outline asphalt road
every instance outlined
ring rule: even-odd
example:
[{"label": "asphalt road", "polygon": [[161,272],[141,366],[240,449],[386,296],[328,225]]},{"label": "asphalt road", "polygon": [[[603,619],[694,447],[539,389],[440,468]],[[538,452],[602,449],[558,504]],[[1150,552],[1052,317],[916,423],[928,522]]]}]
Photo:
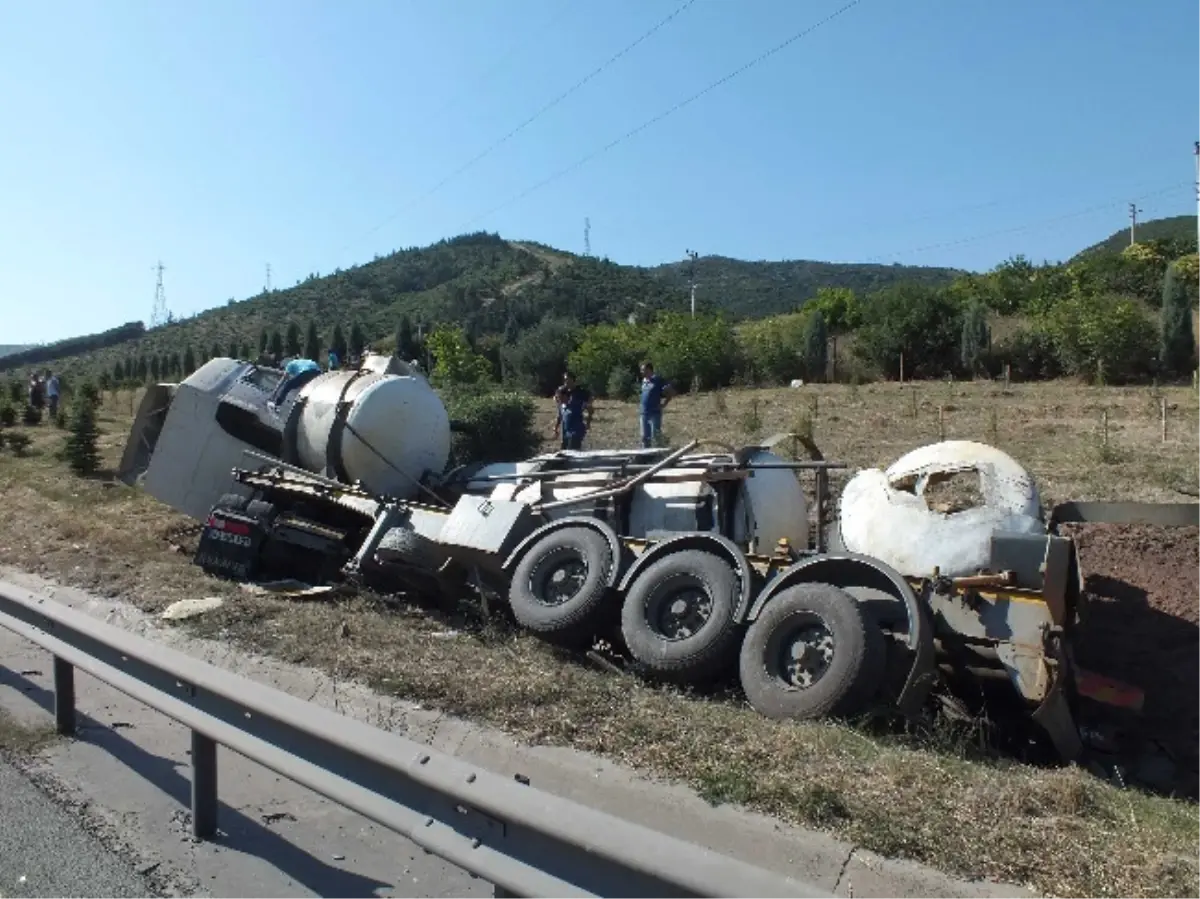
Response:
[{"label": "asphalt road", "polygon": [[93,896],[134,897],[152,895],[152,890],[133,869],[132,865],[105,848],[68,812],[40,790],[24,774],[0,757],[0,852],[0,897],[86,897]]}]

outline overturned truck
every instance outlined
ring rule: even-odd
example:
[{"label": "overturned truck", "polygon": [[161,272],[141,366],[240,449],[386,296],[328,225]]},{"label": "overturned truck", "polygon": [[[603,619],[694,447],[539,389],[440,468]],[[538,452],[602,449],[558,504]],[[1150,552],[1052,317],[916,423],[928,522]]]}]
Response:
[{"label": "overturned truck", "polygon": [[[692,442],[678,449],[556,452],[521,461],[447,468],[453,426],[440,399],[421,374],[393,358],[369,356],[360,370],[319,373],[274,403],[283,372],[232,359],[213,359],[178,385],[157,385],[146,392],[122,460],[120,477],[203,524],[195,561],[213,574],[244,580],[288,576],[317,582],[349,577],[379,588],[456,599],[471,590],[490,606],[506,606],[519,624],[544,638],[582,648],[599,638],[614,640],[645,676],[692,685],[736,671],[750,705],[775,719],[854,715],[885,704],[916,715],[937,683],[995,681],[1064,759],[1077,759],[1084,749],[1074,710],[1082,698],[1129,703],[1129,693],[1074,666],[1070,638],[1083,586],[1074,543],[1055,533],[1056,523],[1105,515],[1100,505],[1062,507],[1045,520],[1033,479],[1010,457],[981,443],[947,442],[914,451],[884,471],[864,470],[849,481],[835,510],[829,496],[829,463],[810,442],[787,435],[746,448]],[[940,480],[964,470],[977,474],[983,501],[963,511],[932,509],[924,493]],[[809,459],[789,459],[774,450],[785,437],[806,448]],[[1192,507],[1175,512],[1184,524],[1197,520]],[[1137,518],[1139,508],[1120,506],[1118,515]],[[812,481],[812,503],[798,474]]]}]

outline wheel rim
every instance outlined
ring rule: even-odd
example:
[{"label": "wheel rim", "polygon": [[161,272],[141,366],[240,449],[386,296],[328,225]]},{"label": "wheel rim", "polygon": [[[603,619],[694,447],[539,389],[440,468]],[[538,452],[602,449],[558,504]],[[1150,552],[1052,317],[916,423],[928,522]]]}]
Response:
[{"label": "wheel rim", "polygon": [[809,689],[822,679],[831,666],[836,650],[836,642],[832,633],[821,620],[806,617],[779,631],[778,636],[771,641],[767,649],[767,668],[790,689]]},{"label": "wheel rim", "polygon": [[559,606],[568,602],[580,593],[588,575],[588,565],[584,558],[574,553],[559,553],[547,559],[535,568],[531,574],[529,586],[530,593],[540,604],[548,606]]},{"label": "wheel rim", "polygon": [[698,633],[711,618],[713,607],[712,597],[697,584],[686,584],[664,592],[650,602],[647,612],[647,622],[659,637],[672,642],[688,639]]}]

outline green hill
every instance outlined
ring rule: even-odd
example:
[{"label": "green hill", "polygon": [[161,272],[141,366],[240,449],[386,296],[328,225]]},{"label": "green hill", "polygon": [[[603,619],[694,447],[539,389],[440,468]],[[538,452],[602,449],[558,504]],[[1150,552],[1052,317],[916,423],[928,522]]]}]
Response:
[{"label": "green hill", "polygon": [[[1181,215],[1151,220],[1137,225],[1135,235],[1139,243],[1157,241],[1164,241],[1174,246],[1179,251],[1171,254],[1177,256],[1196,251],[1197,243],[1197,215]],[[1123,228],[1102,241],[1083,250],[1073,258],[1079,259],[1102,254],[1118,254],[1129,246],[1129,228]]]},{"label": "green hill", "polygon": [[29,349],[29,346],[25,345],[0,345],[0,357],[22,352],[23,351]]},{"label": "green hill", "polygon": [[[476,233],[449,239],[427,247],[406,249],[352,268],[309,279],[292,288],[259,294],[146,332],[141,338],[52,360],[61,368],[106,370],[132,356],[182,356],[189,346],[199,361],[217,353],[257,354],[261,334],[298,326],[302,343],[309,323],[316,321],[323,349],[327,345],[334,325],[339,323],[348,337],[352,324],[359,324],[368,342],[387,341],[403,316],[426,328],[441,322],[458,322],[475,338],[490,334],[511,338],[550,317],[572,318],[585,324],[646,316],[663,309],[683,310],[687,301],[687,275],[678,264],[648,268],[620,265],[607,260],[578,256],[532,242],[508,241],[494,234]],[[845,286],[862,294],[903,281],[948,284],[958,272],[949,269],[812,262],[751,262],[708,256],[697,262],[698,310],[722,310],[737,319],[790,311],[814,296],[820,286]]]}]

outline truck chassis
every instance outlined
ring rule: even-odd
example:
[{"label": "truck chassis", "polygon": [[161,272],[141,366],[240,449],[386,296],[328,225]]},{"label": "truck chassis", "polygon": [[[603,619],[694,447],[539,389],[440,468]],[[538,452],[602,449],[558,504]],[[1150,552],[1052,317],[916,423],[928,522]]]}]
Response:
[{"label": "truck chassis", "polygon": [[[827,519],[828,471],[842,466],[824,461],[814,445],[805,442],[813,459],[785,465],[814,475],[816,524],[809,546],[756,547],[734,543],[720,524],[711,532],[661,533],[635,538],[620,534],[622,502],[638,484],[655,479],[701,478],[717,489],[754,474],[751,447],[693,470],[671,468],[695,443],[622,473],[624,478],[569,500],[530,504],[444,489],[426,489],[422,503],[382,497],[262,455],[261,465],[233,470],[234,491],[216,504],[203,529],[195,561],[212,574],[246,581],[275,572],[319,582],[342,577],[388,591],[402,590],[453,601],[473,589],[488,608],[505,607],[522,627],[562,645],[583,649],[598,637],[617,637],[644,675],[679,684],[699,684],[736,671],[748,701],[760,713],[777,719],[858,716],[881,706],[918,716],[936,684],[964,677],[973,683],[1000,681],[1064,761],[1077,759],[1085,749],[1072,711],[1081,696],[1129,705],[1139,700],[1073,665],[1069,637],[1083,585],[1073,541],[1052,533],[1041,535],[995,534],[991,542],[991,567],[970,577],[901,574],[877,558],[845,551]],[[565,505],[580,510],[549,521],[549,509]]]}]

